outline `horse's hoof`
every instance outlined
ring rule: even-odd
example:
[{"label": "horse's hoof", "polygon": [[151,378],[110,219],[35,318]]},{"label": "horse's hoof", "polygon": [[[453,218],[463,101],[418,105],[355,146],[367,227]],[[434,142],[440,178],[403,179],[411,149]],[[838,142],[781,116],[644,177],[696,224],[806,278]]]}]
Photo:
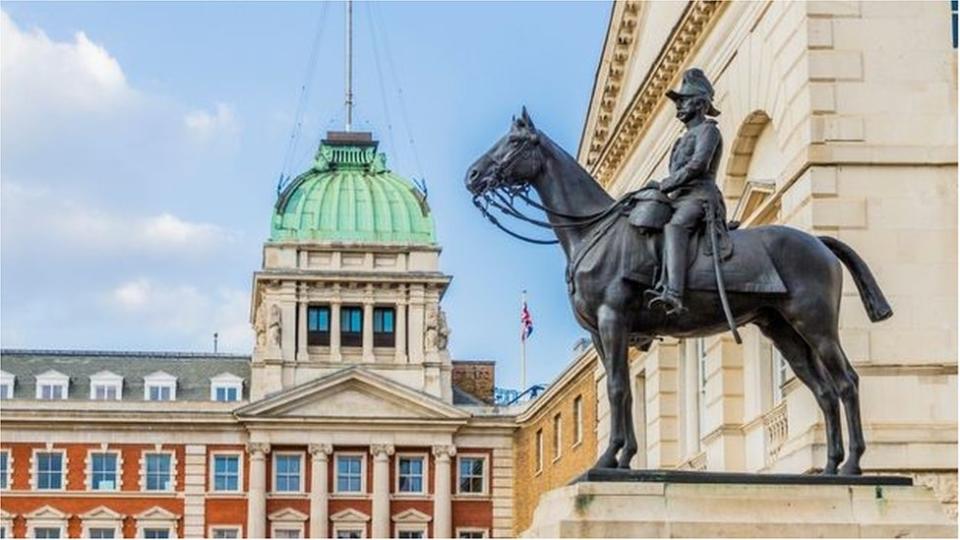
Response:
[{"label": "horse's hoof", "polygon": [[837,475],[837,469],[835,465],[833,466],[828,466],[823,470],[820,473],[821,476],[833,476]]},{"label": "horse's hoof", "polygon": [[862,469],[858,465],[852,464],[849,465],[845,463],[840,469],[840,474],[844,476],[858,476],[862,475]]},{"label": "horse's hoof", "polygon": [[593,466],[594,469],[603,468],[616,468],[618,464],[616,458],[613,456],[602,455]]}]

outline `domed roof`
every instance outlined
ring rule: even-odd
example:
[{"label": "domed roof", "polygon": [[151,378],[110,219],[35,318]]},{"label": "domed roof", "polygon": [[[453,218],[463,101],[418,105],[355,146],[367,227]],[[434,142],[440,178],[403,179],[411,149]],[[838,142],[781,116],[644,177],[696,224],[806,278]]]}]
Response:
[{"label": "domed roof", "polygon": [[408,180],[388,170],[384,154],[377,152],[377,144],[368,133],[343,133],[331,132],[320,145],[312,168],[295,178],[278,198],[272,220],[271,241],[319,241],[398,244],[434,244],[436,240],[433,220],[424,195]]}]

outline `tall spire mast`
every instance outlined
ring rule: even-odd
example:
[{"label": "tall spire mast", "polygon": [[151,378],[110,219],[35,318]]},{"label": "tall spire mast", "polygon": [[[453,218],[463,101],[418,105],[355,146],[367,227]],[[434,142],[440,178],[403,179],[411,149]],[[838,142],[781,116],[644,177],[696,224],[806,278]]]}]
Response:
[{"label": "tall spire mast", "polygon": [[352,0],[346,0],[346,27],[345,36],[346,42],[345,47],[346,51],[345,74],[345,131],[351,131],[352,127],[352,112],[353,104],[352,81],[352,57],[353,51],[352,28],[353,19]]}]

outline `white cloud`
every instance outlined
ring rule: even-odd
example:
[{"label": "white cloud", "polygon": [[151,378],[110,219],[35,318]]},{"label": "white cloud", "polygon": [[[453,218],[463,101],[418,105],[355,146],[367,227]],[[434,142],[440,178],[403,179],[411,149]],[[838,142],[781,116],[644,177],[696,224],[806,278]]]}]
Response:
[{"label": "white cloud", "polygon": [[0,184],[3,211],[0,217],[2,238],[5,250],[26,246],[55,245],[68,252],[92,254],[137,252],[192,255],[208,253],[215,248],[234,243],[235,237],[219,226],[207,223],[189,221],[165,212],[158,215],[141,216],[112,213],[83,202],[77,201],[44,188],[28,188],[18,183],[6,180]]},{"label": "white cloud", "polygon": [[192,136],[201,140],[208,140],[215,137],[233,134],[237,129],[236,118],[232,107],[224,103],[216,103],[214,111],[198,110],[191,111],[184,116],[184,125]]},{"label": "white cloud", "polygon": [[106,294],[107,306],[119,312],[117,316],[125,317],[127,323],[134,323],[144,332],[191,345],[198,350],[208,350],[214,332],[219,333],[219,342],[223,350],[248,352],[252,346],[253,332],[247,319],[249,298],[247,294],[238,290],[223,288],[211,291],[202,291],[191,285],[171,285],[158,283],[148,278],[142,277],[121,283]]}]

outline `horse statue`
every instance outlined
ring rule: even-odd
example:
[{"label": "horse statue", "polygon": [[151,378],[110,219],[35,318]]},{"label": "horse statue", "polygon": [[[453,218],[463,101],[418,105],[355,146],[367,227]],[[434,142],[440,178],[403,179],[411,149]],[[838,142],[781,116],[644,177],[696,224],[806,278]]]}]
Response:
[{"label": "horse statue", "polygon": [[[835,238],[814,236],[786,226],[761,226],[728,232],[732,251],[722,264],[730,318],[725,315],[717,285],[710,279],[713,266],[702,235],[691,250],[691,263],[684,302],[690,310],[682,314],[647,308],[644,294],[656,286],[661,235],[636,229],[627,220],[635,192],[615,200],[572,157],[536,127],[525,109],[504,137],[470,166],[465,177],[466,186],[484,215],[500,228],[518,238],[538,243],[558,243],[566,254],[569,297],[576,320],[590,335],[606,372],[611,426],[608,445],[593,467],[627,469],[638,448],[632,420],[632,399],[629,381],[628,348],[631,344],[645,351],[657,337],[703,337],[748,324],[755,324],[783,355],[796,375],[812,392],[825,418],[828,452],[823,474],[861,475],[860,460],[865,448],[859,409],[858,377],[839,343],[838,326],[842,284],[841,263],[849,269],[871,322],[888,319],[893,312],[865,262],[853,249]],[[510,230],[493,215],[492,210],[552,229],[557,241],[532,239]],[[518,199],[546,214],[548,221],[537,221],[516,208]],[[843,403],[850,439],[848,457],[845,462],[839,404]],[[528,196],[532,187],[538,199]]]}]

